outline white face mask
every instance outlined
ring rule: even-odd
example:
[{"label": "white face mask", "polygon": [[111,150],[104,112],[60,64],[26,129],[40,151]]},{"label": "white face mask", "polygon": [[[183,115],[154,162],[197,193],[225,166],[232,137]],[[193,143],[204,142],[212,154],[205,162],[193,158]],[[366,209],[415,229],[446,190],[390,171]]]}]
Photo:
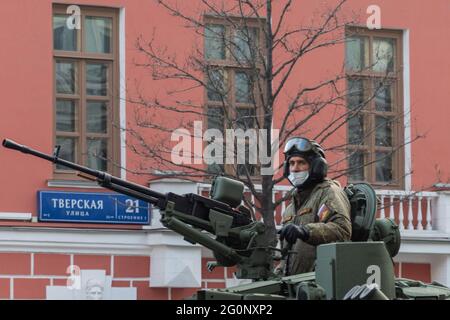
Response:
[{"label": "white face mask", "polygon": [[308,179],[309,175],[309,171],[302,171],[300,172],[291,172],[288,177],[289,181],[296,187],[300,186]]}]

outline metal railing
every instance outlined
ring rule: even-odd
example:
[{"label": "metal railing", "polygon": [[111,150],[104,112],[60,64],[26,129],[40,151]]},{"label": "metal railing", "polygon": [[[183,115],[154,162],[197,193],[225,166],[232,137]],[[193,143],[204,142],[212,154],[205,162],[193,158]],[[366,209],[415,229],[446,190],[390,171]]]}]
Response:
[{"label": "metal railing", "polygon": [[[388,217],[394,219],[399,226],[400,230],[417,231],[427,231],[436,230],[433,226],[433,203],[440,195],[436,192],[412,192],[397,190],[376,190],[377,195],[379,200],[377,217],[380,218]],[[289,186],[276,186],[273,191],[272,197],[273,201],[281,199],[293,188]],[[289,200],[284,201],[275,209],[274,214],[275,221],[278,226],[281,224],[282,214],[286,209],[287,205],[289,204]],[[207,195],[210,189],[210,184],[198,184],[198,190],[199,194]],[[244,190],[254,204],[255,198],[248,190]],[[261,186],[256,185],[256,189],[260,190]],[[257,218],[261,219],[261,217],[257,215]]]},{"label": "metal railing", "polygon": [[380,202],[378,216],[381,218],[386,217],[393,218],[399,226],[400,230],[412,230],[422,231],[434,230],[433,225],[433,201],[439,197],[438,192],[412,192],[392,190],[376,190]]}]

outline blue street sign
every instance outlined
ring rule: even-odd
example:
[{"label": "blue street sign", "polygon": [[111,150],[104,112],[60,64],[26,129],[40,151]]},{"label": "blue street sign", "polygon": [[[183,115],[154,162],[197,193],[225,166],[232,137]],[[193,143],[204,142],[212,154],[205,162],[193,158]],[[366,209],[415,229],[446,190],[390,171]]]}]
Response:
[{"label": "blue street sign", "polygon": [[61,192],[49,191],[38,191],[38,203],[39,221],[64,222],[106,223],[109,224],[149,224],[151,212],[150,205],[146,202],[124,195],[108,193]]}]

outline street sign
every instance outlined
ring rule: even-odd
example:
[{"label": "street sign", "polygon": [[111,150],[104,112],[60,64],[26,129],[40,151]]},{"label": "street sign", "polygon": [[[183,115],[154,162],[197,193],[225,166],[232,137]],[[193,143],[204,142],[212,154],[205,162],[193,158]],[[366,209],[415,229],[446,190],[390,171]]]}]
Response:
[{"label": "street sign", "polygon": [[61,192],[49,191],[38,191],[38,203],[39,221],[54,222],[67,222],[76,223],[80,222],[89,223],[124,224],[150,224],[151,206],[146,202],[124,195],[112,193]]}]

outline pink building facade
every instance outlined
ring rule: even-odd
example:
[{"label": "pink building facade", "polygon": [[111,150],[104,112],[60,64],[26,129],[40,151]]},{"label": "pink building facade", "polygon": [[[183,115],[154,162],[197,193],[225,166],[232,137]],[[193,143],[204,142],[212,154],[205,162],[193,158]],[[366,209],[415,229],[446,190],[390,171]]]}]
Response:
[{"label": "pink building facade", "polygon": [[[202,182],[187,182],[176,179],[161,179],[149,183],[148,176],[132,174],[139,167],[142,160],[126,146],[130,136],[125,129],[133,127],[135,113],[130,100],[137,82],[147,95],[160,94],[165,88],[135,63],[143,58],[136,48],[137,38],[149,39],[153,36],[172,53],[185,54],[203,40],[193,32],[184,32],[184,25],[155,1],[133,0],[86,0],[54,2],[50,0],[12,0],[2,2],[0,25],[0,84],[2,100],[0,122],[0,139],[9,138],[50,154],[56,143],[72,147],[72,152],[64,156],[79,162],[107,170],[122,178],[149,186],[160,192],[205,193],[210,186]],[[60,171],[49,163],[1,148],[0,156],[0,299],[51,299],[53,291],[73,295],[73,277],[81,279],[80,289],[87,287],[87,277],[101,277],[103,286],[110,298],[135,299],[181,299],[191,295],[200,288],[222,288],[240,283],[233,275],[233,268],[218,267],[212,272],[206,271],[206,262],[213,259],[211,252],[197,245],[192,245],[160,224],[158,210],[153,208],[149,224],[67,222],[39,220],[39,192],[76,193],[109,193],[92,183],[81,180],[72,172]],[[450,184],[449,108],[450,94],[446,87],[450,80],[450,67],[447,55],[450,45],[444,36],[450,22],[446,14],[449,1],[438,0],[426,5],[421,0],[379,1],[354,1],[347,2],[343,10],[347,14],[356,13],[368,18],[367,8],[375,3],[381,10],[381,29],[379,34],[364,33],[372,47],[385,35],[394,34],[397,70],[396,104],[401,105],[400,130],[393,140],[404,146],[393,167],[398,168],[396,186],[375,186],[383,207],[379,212],[380,216],[395,218],[401,228],[402,242],[399,255],[395,259],[397,276],[430,282],[437,281],[450,286]],[[342,44],[311,54],[299,67],[287,86],[294,90],[298,84],[319,81],[336,72],[346,61],[346,46]],[[300,0],[292,6],[288,24],[306,20],[322,7],[312,0]],[[54,31],[55,26],[63,27],[69,16],[65,10],[71,5],[81,7],[81,27],[78,32],[61,35]],[[82,152],[92,147],[110,161],[97,161]],[[289,190],[287,183],[280,183],[273,197],[278,198]],[[280,126],[284,100],[280,98],[280,110],[274,116],[274,127]],[[286,204],[281,204],[274,214],[278,224]],[[163,114],[156,114],[153,121],[170,122]],[[345,131],[333,140],[347,139]],[[279,15],[281,8],[274,6],[274,16]],[[186,6],[191,13],[198,8]],[[363,23],[354,28],[367,28]],[[77,131],[81,123],[87,126]],[[197,99],[205,94],[200,91]]]}]

